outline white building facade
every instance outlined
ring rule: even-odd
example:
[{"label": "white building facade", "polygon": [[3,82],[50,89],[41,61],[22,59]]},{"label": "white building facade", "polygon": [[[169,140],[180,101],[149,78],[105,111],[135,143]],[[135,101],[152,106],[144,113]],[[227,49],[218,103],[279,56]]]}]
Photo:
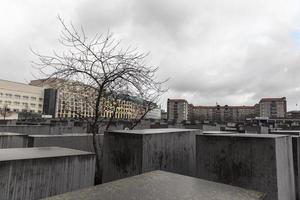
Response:
[{"label": "white building facade", "polygon": [[22,112],[39,113],[41,114],[43,110],[44,89],[41,87],[32,86],[27,84],[14,82],[0,79],[0,119],[18,119],[18,113]]}]

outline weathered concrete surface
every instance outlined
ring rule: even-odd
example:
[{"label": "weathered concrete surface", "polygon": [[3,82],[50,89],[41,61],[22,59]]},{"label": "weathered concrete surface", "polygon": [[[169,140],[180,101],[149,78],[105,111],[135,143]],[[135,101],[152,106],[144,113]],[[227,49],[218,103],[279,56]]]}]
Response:
[{"label": "weathered concrete surface", "polygon": [[260,126],[256,125],[258,126],[245,125],[244,127],[245,133],[260,133],[261,129]]},{"label": "weathered concrete surface", "polygon": [[275,130],[277,131],[272,131],[272,134],[281,135],[286,135],[291,136],[292,140],[293,162],[294,166],[295,185],[296,199],[299,200],[300,200],[300,141],[299,130]]},{"label": "weathered concrete surface", "polygon": [[6,132],[21,133],[33,135],[38,134],[45,134],[49,135],[54,134],[76,133],[85,133],[87,132],[86,127],[78,126],[60,126],[40,125],[0,125],[0,132]]},{"label": "weathered concrete surface", "polygon": [[204,130],[200,133],[205,134],[241,134],[237,132],[227,131],[204,131]]},{"label": "weathered concrete surface", "polygon": [[296,198],[298,200],[300,200],[300,137],[298,136],[292,136],[293,155],[294,167],[295,180]]},{"label": "weathered concrete surface", "polygon": [[106,132],[104,136],[103,183],[155,170],[163,170],[177,173],[185,175],[195,175],[195,135],[199,131],[190,129],[145,129],[143,130],[115,131]]},{"label": "weathered concrete surface", "polygon": [[[74,149],[91,152],[94,152],[93,143],[93,135],[84,133],[82,134],[74,134],[52,135],[29,135],[28,140],[28,147],[41,147],[54,146],[67,148]],[[100,148],[98,148],[98,155],[103,155],[103,139],[104,135],[102,134],[96,134],[96,139],[98,143]],[[101,176],[102,175],[103,167],[103,162],[101,159],[100,164],[100,172],[97,171],[97,167],[96,170]]]},{"label": "weathered concrete surface", "polygon": [[40,148],[20,148],[0,149],[0,200],[34,200],[59,194],[93,185],[94,181],[95,167],[95,159],[94,154],[88,152],[56,147],[44,147]]},{"label": "weathered concrete surface", "polygon": [[258,133],[263,134],[268,134],[270,130],[271,129],[267,126],[260,126],[260,132]]},{"label": "weathered concrete surface", "polygon": [[209,135],[196,135],[196,159],[197,177],[205,179],[237,186],[267,193],[266,200],[295,200],[295,189],[293,163],[292,152],[292,142],[290,136],[284,136],[268,134],[238,134],[234,135],[214,134]]},{"label": "weathered concrete surface", "polygon": [[270,132],[273,134],[287,135],[291,135],[300,136],[300,130],[274,130]]},{"label": "weathered concrete surface", "polygon": [[[294,132],[292,131],[291,137],[292,139],[292,143],[293,159],[294,167],[295,185],[296,199],[299,200],[300,200],[300,166],[300,136],[293,135]],[[276,133],[278,134],[277,131]]]},{"label": "weathered concrete surface", "polygon": [[[73,134],[53,135],[29,135],[28,138],[28,147],[40,147],[55,146],[67,148],[74,149],[91,152],[94,152],[93,145],[93,135],[91,134],[79,133],[77,134]],[[102,147],[103,145],[103,139],[104,135],[99,133],[96,137],[98,142]]]},{"label": "weathered concrete surface", "polygon": [[160,171],[151,172],[100,185],[64,194],[49,198],[47,200],[69,200],[73,199],[80,200],[260,200],[264,199],[264,194],[257,192],[223,184],[203,180],[186,176]]},{"label": "weathered concrete surface", "polygon": [[20,148],[27,147],[27,135],[16,133],[0,132],[0,149],[5,148]]}]

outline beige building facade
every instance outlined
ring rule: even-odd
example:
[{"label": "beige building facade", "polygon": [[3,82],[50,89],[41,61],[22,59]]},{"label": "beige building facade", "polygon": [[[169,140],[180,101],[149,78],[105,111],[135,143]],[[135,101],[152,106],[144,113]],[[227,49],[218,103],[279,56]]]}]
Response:
[{"label": "beige building facade", "polygon": [[[84,87],[84,85],[66,81],[62,80],[51,79],[46,81],[42,79],[30,81],[31,85],[39,86],[43,86],[45,88],[51,88],[49,92],[49,96],[45,96],[45,101],[49,106],[45,106],[51,113],[56,118],[86,118],[95,116],[94,109],[95,100],[96,98],[93,92],[95,91]],[[100,103],[100,107],[101,111],[100,116],[104,118],[111,118],[114,113],[115,107],[116,109],[114,118],[119,119],[134,119],[138,118],[142,115],[144,111],[143,106],[143,101],[139,99],[132,97],[124,95],[124,97],[114,100],[109,96],[101,98]]]},{"label": "beige building facade", "polygon": [[18,119],[18,113],[22,112],[39,113],[41,114],[43,111],[44,88],[30,85],[22,83],[15,82],[4,80],[0,80],[0,119]]}]

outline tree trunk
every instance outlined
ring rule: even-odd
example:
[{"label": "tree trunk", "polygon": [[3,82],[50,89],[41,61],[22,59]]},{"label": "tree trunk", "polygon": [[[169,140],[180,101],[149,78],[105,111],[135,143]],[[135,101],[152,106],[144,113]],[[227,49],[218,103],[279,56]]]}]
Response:
[{"label": "tree trunk", "polygon": [[91,128],[92,128],[93,140],[93,146],[96,157],[96,165],[95,182],[94,180],[95,185],[101,184],[102,182],[102,169],[101,165],[102,159],[102,152],[103,150],[97,139],[98,129],[99,128],[98,125],[94,125],[94,123]]}]

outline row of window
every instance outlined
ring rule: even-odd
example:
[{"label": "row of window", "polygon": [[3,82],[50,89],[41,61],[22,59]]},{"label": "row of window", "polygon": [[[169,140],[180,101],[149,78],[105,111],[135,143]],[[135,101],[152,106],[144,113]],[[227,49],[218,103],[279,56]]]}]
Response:
[{"label": "row of window", "polygon": [[42,108],[42,104],[29,103],[31,104],[24,102],[18,102],[14,101],[16,102],[8,101],[4,101],[0,100],[0,104],[9,105],[21,106],[20,105],[27,106],[31,105],[29,106],[34,107],[39,106],[37,107]]},{"label": "row of window", "polygon": [[43,98],[31,97],[24,95],[23,96],[19,95],[14,95],[9,93],[5,93],[4,95],[4,93],[0,93],[0,97],[12,98],[19,99],[28,100],[30,99],[32,101],[37,101],[38,98],[39,101],[43,101]]},{"label": "row of window", "polygon": [[[33,113],[37,112],[34,110],[20,109],[15,109],[7,108],[6,111],[8,112],[12,111],[15,112],[29,112]],[[37,113],[42,113],[42,110],[38,110]],[[3,110],[3,108],[0,108],[0,110]]]}]

